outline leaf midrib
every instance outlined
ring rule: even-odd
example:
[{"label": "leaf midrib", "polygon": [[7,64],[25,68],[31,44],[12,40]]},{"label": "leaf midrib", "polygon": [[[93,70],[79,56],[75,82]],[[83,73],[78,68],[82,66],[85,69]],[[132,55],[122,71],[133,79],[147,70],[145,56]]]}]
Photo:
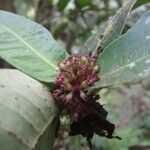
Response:
[{"label": "leaf midrib", "polygon": [[57,70],[57,66],[51,63],[46,59],[44,58],[46,57],[44,57],[39,53],[30,45],[18,35],[11,29],[9,28],[5,25],[1,23],[0,24],[2,26],[9,32],[18,39],[25,45],[33,52],[37,55],[45,62],[54,69]]}]

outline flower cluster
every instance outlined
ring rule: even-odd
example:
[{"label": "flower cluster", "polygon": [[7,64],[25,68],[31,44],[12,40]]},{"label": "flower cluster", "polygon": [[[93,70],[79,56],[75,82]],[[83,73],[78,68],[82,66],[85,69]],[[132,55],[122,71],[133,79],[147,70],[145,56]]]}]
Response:
[{"label": "flower cluster", "polygon": [[96,90],[91,90],[91,88],[90,87],[94,85],[94,83],[100,80],[98,73],[99,68],[96,64],[96,59],[92,57],[88,56],[80,55],[74,55],[67,58],[62,62],[58,64],[59,68],[59,73],[55,81],[56,86],[53,90],[52,92],[53,96],[57,103],[60,108],[62,114],[66,114],[70,115],[71,120],[70,131],[70,135],[76,135],[80,134],[87,138],[88,140],[92,138],[94,134],[95,133],[99,135],[100,136],[104,136],[108,138],[116,138],[120,139],[119,137],[115,137],[112,135],[114,131],[115,127],[114,124],[110,123],[106,118],[107,116],[107,112],[100,103],[96,102],[100,97]]},{"label": "flower cluster", "polygon": [[91,106],[92,103],[98,99],[99,99],[99,95],[94,93],[94,91],[90,91],[89,88],[90,86],[94,85],[94,83],[100,79],[97,73],[99,69],[98,65],[96,65],[96,60],[93,58],[89,56],[83,56],[85,55],[78,56],[72,55],[74,56],[70,56],[62,62],[58,64],[60,71],[58,77],[57,77],[55,82],[57,87],[54,91],[53,89],[53,95],[59,106],[70,114],[74,119],[78,117],[79,114],[84,116],[84,115],[88,113],[87,106]]}]

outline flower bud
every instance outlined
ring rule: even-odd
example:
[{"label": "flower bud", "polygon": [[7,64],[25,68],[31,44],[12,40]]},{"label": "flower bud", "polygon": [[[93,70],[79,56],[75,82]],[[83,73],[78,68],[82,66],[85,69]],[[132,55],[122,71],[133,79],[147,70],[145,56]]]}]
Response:
[{"label": "flower bud", "polygon": [[86,57],[85,56],[81,56],[81,61],[86,64],[88,62]]},{"label": "flower bud", "polygon": [[82,90],[80,93],[80,96],[84,101],[86,97],[86,95]]},{"label": "flower bud", "polygon": [[84,88],[88,86],[86,81],[83,81],[81,84],[82,88]]},{"label": "flower bud", "polygon": [[73,86],[69,83],[67,83],[65,88],[67,89],[65,90],[71,91],[72,87]]},{"label": "flower bud", "polygon": [[80,71],[78,69],[77,74],[78,76],[81,75]]},{"label": "flower bud", "polygon": [[62,63],[60,63],[59,66],[61,70],[64,70],[66,68],[64,64]]},{"label": "flower bud", "polygon": [[65,85],[66,84],[70,82],[69,81],[66,77],[64,80]]},{"label": "flower bud", "polygon": [[93,70],[93,74],[94,74],[98,71],[99,67],[100,66],[96,65]]},{"label": "flower bud", "polygon": [[73,93],[70,93],[66,95],[66,99],[67,101],[71,100],[73,95],[71,94]]}]

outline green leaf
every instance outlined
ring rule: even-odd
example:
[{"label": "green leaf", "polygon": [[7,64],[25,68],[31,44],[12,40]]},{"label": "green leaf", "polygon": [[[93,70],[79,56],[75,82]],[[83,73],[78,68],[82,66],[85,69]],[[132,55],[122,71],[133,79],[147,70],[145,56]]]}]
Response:
[{"label": "green leaf", "polygon": [[102,33],[101,31],[96,33],[91,37],[88,40],[84,45],[81,50],[80,53],[83,54],[90,54],[88,53],[92,52],[92,56],[96,56],[97,54],[97,49],[100,47],[104,48],[103,49],[114,40],[120,36],[124,27],[125,21],[126,23],[126,19],[132,7],[137,0],[129,0],[123,7],[119,9],[114,17],[112,17],[106,24],[105,29]]},{"label": "green leaf", "polygon": [[100,63],[100,74],[101,80],[95,86],[96,88],[100,88],[118,83],[122,83],[126,82],[137,81],[145,78],[149,76],[150,76],[150,12],[148,12],[139,20],[135,26],[131,28],[128,32],[110,44],[100,56],[98,60],[97,61],[99,65]]},{"label": "green leaf", "polygon": [[82,7],[87,6],[92,4],[92,1],[90,0],[75,0],[75,4],[79,7]]},{"label": "green leaf", "polygon": [[141,6],[145,4],[150,2],[150,0],[137,0],[137,1],[133,7],[133,9],[137,9],[136,8]]},{"label": "green leaf", "polygon": [[63,11],[66,7],[69,1],[70,0],[62,0],[64,1],[60,0],[59,1],[57,5],[59,11]]},{"label": "green leaf", "polygon": [[56,116],[58,112],[57,108],[50,93],[48,88],[32,78],[16,70],[6,69],[1,69],[0,72],[0,146],[2,150],[29,150],[33,149],[42,150],[47,150],[52,149],[52,145],[54,138],[55,126],[56,122],[53,121]]},{"label": "green leaf", "polygon": [[58,62],[63,60],[68,55],[64,49],[54,40],[52,36],[45,28],[38,24],[21,16],[13,14],[8,12],[2,11],[0,11],[0,57],[1,57],[14,66],[20,70],[37,79],[41,81],[47,82],[51,82],[55,79],[57,72],[57,64]]}]

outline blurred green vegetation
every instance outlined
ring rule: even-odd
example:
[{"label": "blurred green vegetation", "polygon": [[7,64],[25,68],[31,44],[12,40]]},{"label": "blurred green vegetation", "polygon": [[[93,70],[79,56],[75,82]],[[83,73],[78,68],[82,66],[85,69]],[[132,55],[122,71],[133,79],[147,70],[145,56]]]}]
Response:
[{"label": "blurred green vegetation", "polygon": [[[23,15],[38,22],[47,28],[61,44],[63,44],[70,54],[72,52],[77,53],[80,49],[80,48],[90,35],[101,29],[100,27],[121,7],[126,0],[0,0],[0,9],[14,12],[18,14]],[[96,136],[95,135],[92,141],[95,150],[150,150],[150,84],[149,80],[145,80],[138,83],[132,85],[120,85],[106,89],[102,90],[100,95],[101,95],[100,103],[104,104],[105,108],[109,111],[108,119],[116,125],[116,131],[115,135],[122,137],[122,140],[118,140],[116,139],[110,140]],[[54,150],[89,150],[86,140],[80,136],[68,137],[67,133],[68,129],[67,125],[61,126],[60,137],[56,139],[55,146]],[[133,10],[130,16],[129,16],[125,27],[123,33],[125,33],[146,11],[150,9],[150,5],[149,0],[138,0],[132,10]],[[0,63],[0,67],[12,67],[5,62],[1,60]]]}]

